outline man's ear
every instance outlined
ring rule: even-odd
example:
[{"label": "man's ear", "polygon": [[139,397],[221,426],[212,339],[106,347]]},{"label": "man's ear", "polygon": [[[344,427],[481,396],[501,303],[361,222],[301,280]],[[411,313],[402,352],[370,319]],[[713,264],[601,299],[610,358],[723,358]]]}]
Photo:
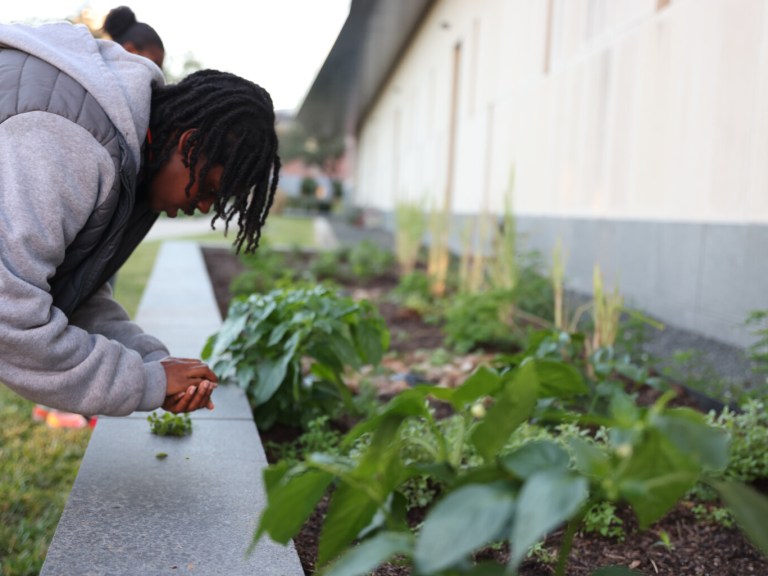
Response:
[{"label": "man's ear", "polygon": [[181,134],[178,141],[177,145],[177,149],[183,160],[185,166],[189,166],[189,156],[191,153],[192,149],[191,147],[185,156],[184,153],[184,149],[188,140],[195,131],[196,133],[196,129],[188,129]]}]

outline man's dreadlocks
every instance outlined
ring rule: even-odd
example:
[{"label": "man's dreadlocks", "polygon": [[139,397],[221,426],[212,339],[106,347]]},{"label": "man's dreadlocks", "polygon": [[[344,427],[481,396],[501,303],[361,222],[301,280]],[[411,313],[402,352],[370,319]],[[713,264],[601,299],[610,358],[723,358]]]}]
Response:
[{"label": "man's dreadlocks", "polygon": [[[182,151],[184,160],[189,169],[190,179],[186,189],[188,195],[194,183],[199,158],[204,158],[198,178],[203,183],[211,167],[219,164],[224,166],[221,187],[214,198],[212,228],[218,218],[225,221],[225,234],[233,217],[237,214],[238,232],[234,244],[238,254],[243,246],[246,253],[252,252],[257,248],[261,235],[261,230],[274,199],[280,167],[273,103],[268,92],[256,84],[232,74],[213,70],[203,70],[190,75],[177,84],[153,88],[151,110],[148,173],[153,174],[169,159],[183,132],[194,128]],[[200,190],[200,195],[206,194],[208,190]]]}]

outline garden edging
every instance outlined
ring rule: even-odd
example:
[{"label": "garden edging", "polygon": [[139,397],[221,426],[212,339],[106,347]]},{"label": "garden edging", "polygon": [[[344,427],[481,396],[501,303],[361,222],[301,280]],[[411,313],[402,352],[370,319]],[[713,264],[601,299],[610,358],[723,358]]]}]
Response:
[{"label": "garden edging", "polygon": [[[221,386],[214,394],[216,410],[194,413],[192,435],[182,439],[151,435],[145,412],[122,418],[99,418],[50,547],[41,574],[45,576],[64,574],[165,574],[227,575],[252,574],[281,576],[304,575],[294,545],[282,546],[269,541],[259,543],[251,554],[247,553],[258,518],[266,503],[261,473],[267,462],[246,396],[238,388]],[[221,320],[198,244],[191,242],[176,241],[163,243],[135,319],[147,331],[161,338],[176,357],[198,357],[206,339],[220,326]]]}]

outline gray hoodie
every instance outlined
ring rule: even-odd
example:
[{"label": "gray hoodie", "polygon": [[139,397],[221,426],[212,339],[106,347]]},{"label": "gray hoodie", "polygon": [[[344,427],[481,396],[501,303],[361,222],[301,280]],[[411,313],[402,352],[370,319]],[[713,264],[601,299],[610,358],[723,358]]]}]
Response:
[{"label": "gray hoodie", "polygon": [[[66,249],[111,188],[118,174],[108,152],[82,127],[54,113],[35,111],[16,114],[0,124],[0,381],[24,397],[52,407],[84,414],[125,415],[137,410],[146,411],[159,407],[165,398],[166,378],[160,360],[168,355],[167,349],[155,338],[143,333],[128,317],[124,309],[112,299],[110,287],[105,286],[68,317],[52,303],[49,282],[64,257]],[[62,23],[39,26],[0,25],[0,45],[24,51],[52,64],[75,79],[93,95],[125,139],[136,165],[140,166],[141,148],[149,123],[151,82],[163,83],[162,73],[151,61],[129,53],[113,42],[95,40],[85,27]]]}]

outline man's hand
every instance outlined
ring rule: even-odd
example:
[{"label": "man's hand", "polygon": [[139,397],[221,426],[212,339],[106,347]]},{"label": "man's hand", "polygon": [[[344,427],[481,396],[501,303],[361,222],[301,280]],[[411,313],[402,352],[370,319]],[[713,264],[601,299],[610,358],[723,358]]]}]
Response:
[{"label": "man's hand", "polygon": [[186,391],[166,397],[165,401],[162,406],[163,410],[176,414],[184,412],[191,412],[205,407],[210,410],[214,409],[214,405],[211,399],[211,394],[217,385],[204,379],[198,386],[190,386]]},{"label": "man's hand", "polygon": [[167,383],[166,398],[162,408],[172,413],[189,412],[205,407],[212,410],[214,406],[210,398],[211,394],[216,387],[218,379],[208,366],[200,360],[170,357],[160,361],[165,370]]}]

